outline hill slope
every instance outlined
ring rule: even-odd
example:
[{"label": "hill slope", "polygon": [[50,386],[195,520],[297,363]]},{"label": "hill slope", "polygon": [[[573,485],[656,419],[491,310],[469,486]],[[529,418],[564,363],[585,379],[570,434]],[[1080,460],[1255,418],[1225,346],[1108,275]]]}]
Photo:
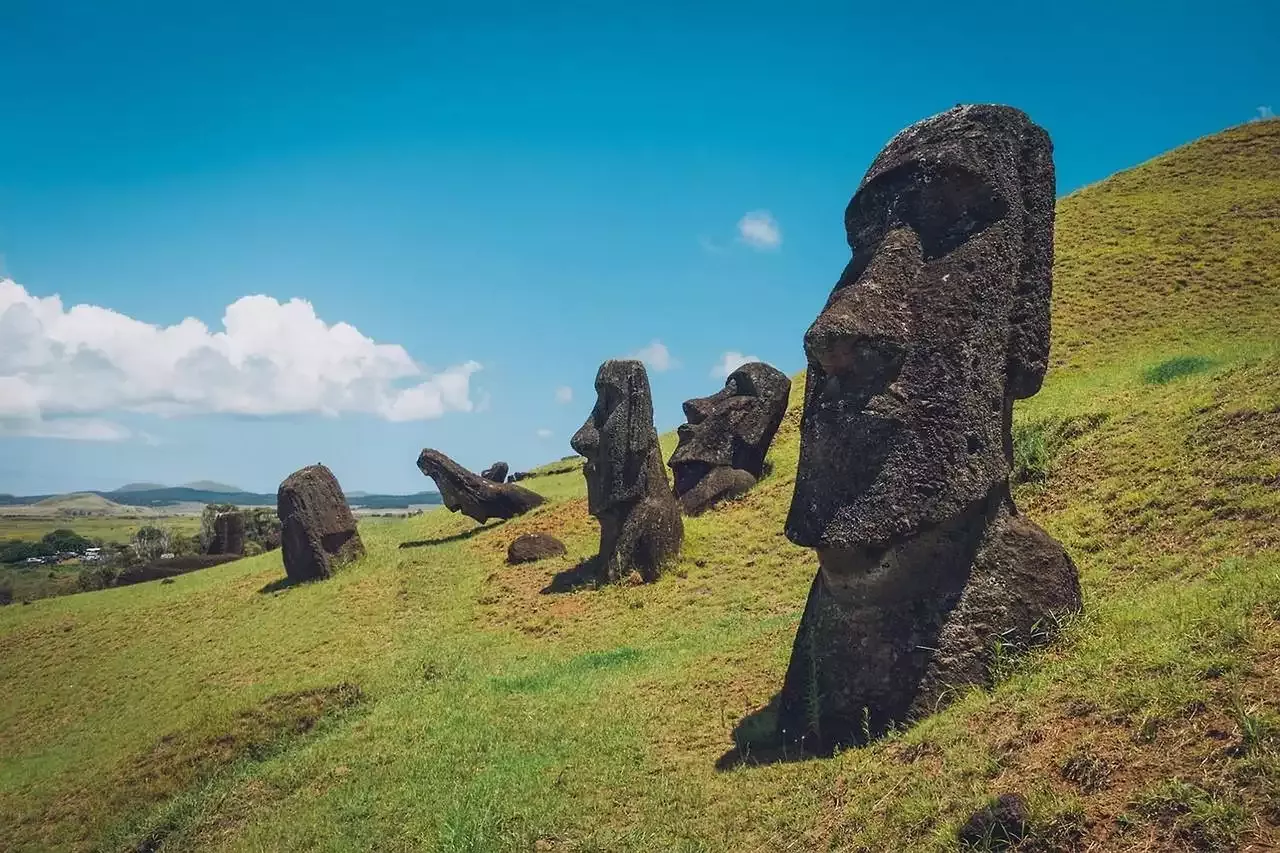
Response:
[{"label": "hill slope", "polygon": [[[765,706],[778,687],[816,561],[781,535],[798,453],[799,384],[771,455],[773,473],[741,501],[687,523],[687,546],[677,567],[654,586],[566,590],[566,574],[595,547],[579,471],[530,480],[551,502],[517,521],[473,530],[468,520],[440,511],[405,520],[362,521],[369,557],[328,582],[281,590],[277,552],[158,583],[75,596],[0,610],[0,835],[8,849],[273,850],[277,849],[606,850],[953,850],[957,823],[996,793],[1022,791],[1034,807],[1030,849],[1181,850],[1271,849],[1280,814],[1280,316],[1280,121],[1233,128],[1060,201],[1054,367],[1043,392],[1017,409],[1020,505],[1066,545],[1081,566],[1087,611],[1051,649],[1009,666],[1000,683],[887,740],[824,760],[729,763],[735,727]],[[526,530],[551,530],[567,541],[567,558],[518,568],[501,565],[507,542]]]}]

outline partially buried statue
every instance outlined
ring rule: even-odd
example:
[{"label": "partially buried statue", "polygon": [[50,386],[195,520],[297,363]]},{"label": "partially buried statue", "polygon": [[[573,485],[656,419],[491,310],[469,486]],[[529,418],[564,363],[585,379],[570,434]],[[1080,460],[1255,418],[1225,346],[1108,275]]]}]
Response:
[{"label": "partially buried statue", "polygon": [[816,549],[819,565],[797,633],[777,712],[780,737],[822,749],[859,742],[936,709],[964,685],[988,683],[997,649],[1019,649],[1048,638],[1060,617],[1082,607],[1076,567],[1059,544],[1015,508],[1009,493],[1012,402],[1038,392],[1048,361],[1055,183],[1051,144],[1046,132],[1012,107],[981,105],[956,108],[907,128],[893,139],[872,165],[846,212],[845,225],[853,257],[804,340],[808,363],[798,474],[785,532],[794,543]]},{"label": "partially buried statue", "polygon": [[427,448],[422,450],[416,464],[422,473],[435,481],[446,507],[452,512],[461,512],[481,524],[492,518],[509,519],[527,512],[546,501],[541,495],[519,486],[491,481],[466,469],[439,451]]},{"label": "partially buried statue", "polygon": [[686,514],[697,515],[719,501],[739,496],[751,488],[762,475],[766,454],[786,411],[791,383],[786,375],[766,363],[754,362],[741,366],[729,375],[722,390],[711,396],[688,400],[682,406],[688,422],[678,428],[679,443],[670,460],[676,496]]},{"label": "partially buried statue", "polygon": [[277,496],[277,510],[281,525],[281,543],[287,577],[294,582],[326,578],[337,568],[364,555],[365,551],[355,521],[340,485],[330,469],[320,463],[295,471],[280,484]]},{"label": "partially buried statue", "polygon": [[642,362],[631,360],[610,360],[600,366],[595,382],[597,401],[589,418],[571,439],[572,448],[587,459],[584,465],[589,512],[599,520],[602,534],[596,572],[600,581],[617,581],[635,571],[646,581],[656,580],[665,564],[678,553],[684,532],[680,509],[668,485],[653,419],[653,408],[649,382]]}]

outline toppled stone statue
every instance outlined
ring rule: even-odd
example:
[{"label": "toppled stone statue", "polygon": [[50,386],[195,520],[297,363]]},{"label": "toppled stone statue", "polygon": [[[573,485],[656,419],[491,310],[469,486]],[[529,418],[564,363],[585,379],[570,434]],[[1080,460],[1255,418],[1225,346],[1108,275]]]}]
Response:
[{"label": "toppled stone statue", "polygon": [[567,554],[565,545],[560,540],[553,536],[545,533],[529,533],[518,536],[508,547],[507,564],[518,564],[532,562]]},{"label": "toppled stone statue", "polygon": [[489,467],[481,471],[481,477],[492,482],[498,483],[502,483],[506,482],[509,467],[507,463],[503,461],[498,461]]},{"label": "toppled stone statue", "polygon": [[495,482],[473,473],[438,451],[428,448],[421,451],[417,464],[422,473],[435,481],[446,507],[452,512],[460,512],[482,524],[493,517],[506,520],[522,514],[543,503],[545,499],[541,495],[519,486]]},{"label": "toppled stone statue", "polygon": [[244,514],[239,511],[227,511],[219,514],[214,518],[213,527],[213,534],[206,553],[212,555],[243,555],[245,549],[246,527]]},{"label": "toppled stone statue", "polygon": [[332,472],[325,465],[317,464],[296,471],[282,482],[277,493],[277,510],[281,525],[281,542],[284,566],[289,579],[296,582],[328,577],[337,568],[363,555],[365,550],[345,496]]},{"label": "toppled stone statue", "polygon": [[819,564],[794,645],[778,708],[779,735],[824,749],[877,737],[889,727],[932,712],[964,685],[988,683],[997,649],[1020,649],[1051,636],[1058,616],[1081,608],[1077,569],[1059,544],[1014,507],[1009,490],[1012,402],[1038,392],[1048,361],[1055,183],[1051,144],[1046,132],[1013,108],[984,105],[959,107],[909,127],[894,138],[874,162],[846,211],[845,225],[853,257],[805,339],[808,368],[797,479],[785,531],[794,543],[816,549]]},{"label": "toppled stone statue", "polygon": [[786,412],[791,384],[787,376],[770,365],[754,362],[743,365],[729,375],[722,390],[708,397],[691,399],[682,404],[688,422],[678,428],[679,443],[670,460],[676,496],[686,514],[697,515],[719,501],[739,496],[751,488],[762,475],[766,454]]},{"label": "toppled stone statue", "polygon": [[600,551],[596,561],[597,579],[606,582],[618,581],[636,570],[646,582],[656,580],[665,564],[678,553],[683,537],[683,524],[679,507],[668,485],[653,419],[653,407],[649,383],[643,363],[633,360],[608,360],[600,366],[595,382],[597,401],[588,419],[571,439],[572,448],[587,459],[584,465],[589,512],[599,520],[601,531]]}]

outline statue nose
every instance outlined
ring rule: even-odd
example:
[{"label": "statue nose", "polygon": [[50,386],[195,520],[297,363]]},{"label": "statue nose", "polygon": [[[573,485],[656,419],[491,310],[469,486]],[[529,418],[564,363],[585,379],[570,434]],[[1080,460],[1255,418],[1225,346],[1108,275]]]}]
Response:
[{"label": "statue nose", "polygon": [[903,338],[895,317],[878,311],[864,300],[849,297],[848,304],[837,302],[821,315],[805,335],[805,348],[810,360],[818,364],[828,376],[846,376],[860,380],[873,381],[900,365],[905,353]]}]

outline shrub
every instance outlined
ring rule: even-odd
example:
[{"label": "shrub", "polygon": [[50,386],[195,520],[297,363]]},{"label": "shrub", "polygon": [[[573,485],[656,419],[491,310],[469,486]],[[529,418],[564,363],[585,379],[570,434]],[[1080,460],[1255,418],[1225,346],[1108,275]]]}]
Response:
[{"label": "shrub", "polygon": [[9,605],[14,599],[14,593],[10,581],[0,582],[0,606]]}]

